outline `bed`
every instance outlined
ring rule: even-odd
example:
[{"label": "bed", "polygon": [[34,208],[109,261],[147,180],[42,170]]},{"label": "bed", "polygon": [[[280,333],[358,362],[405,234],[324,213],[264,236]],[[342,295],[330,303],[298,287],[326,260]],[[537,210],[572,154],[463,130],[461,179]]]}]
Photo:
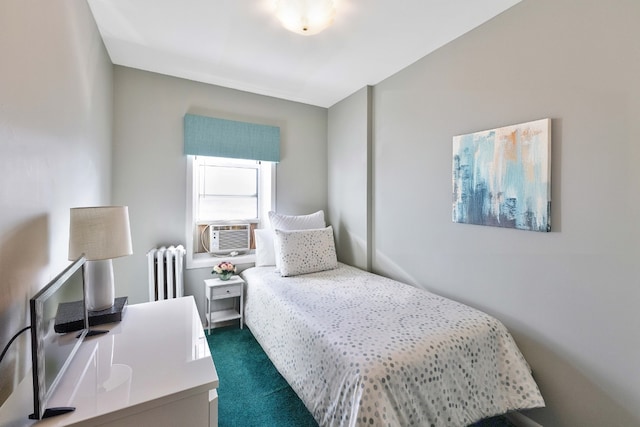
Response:
[{"label": "bed", "polygon": [[481,419],[515,410],[545,406],[527,363],[506,328],[495,318],[468,306],[393,280],[338,263],[337,268],[286,277],[272,266],[260,266],[245,270],[242,275],[246,282],[245,322],[272,362],[302,400],[320,426],[466,426]]}]

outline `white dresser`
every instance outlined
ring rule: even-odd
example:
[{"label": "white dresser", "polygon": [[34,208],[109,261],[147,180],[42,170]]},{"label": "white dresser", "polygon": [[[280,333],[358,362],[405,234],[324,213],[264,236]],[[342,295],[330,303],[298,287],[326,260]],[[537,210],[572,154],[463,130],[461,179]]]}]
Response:
[{"label": "white dresser", "polygon": [[98,326],[94,329],[109,329],[109,333],[85,339],[47,406],[72,406],[77,408],[74,412],[38,421],[27,419],[33,411],[31,374],[27,376],[0,409],[0,426],[106,426],[131,427],[152,426],[203,426],[217,427],[217,396],[218,378],[193,296],[128,306],[121,322]]}]

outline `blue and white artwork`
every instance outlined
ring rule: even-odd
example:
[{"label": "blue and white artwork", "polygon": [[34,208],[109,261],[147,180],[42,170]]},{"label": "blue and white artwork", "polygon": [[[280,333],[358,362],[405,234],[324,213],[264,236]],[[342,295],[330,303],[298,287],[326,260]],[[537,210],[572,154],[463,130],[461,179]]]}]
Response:
[{"label": "blue and white artwork", "polygon": [[453,206],[452,217],[454,222],[501,227],[544,232],[550,231],[550,183],[550,133],[551,119],[544,119],[526,123],[453,137]]}]

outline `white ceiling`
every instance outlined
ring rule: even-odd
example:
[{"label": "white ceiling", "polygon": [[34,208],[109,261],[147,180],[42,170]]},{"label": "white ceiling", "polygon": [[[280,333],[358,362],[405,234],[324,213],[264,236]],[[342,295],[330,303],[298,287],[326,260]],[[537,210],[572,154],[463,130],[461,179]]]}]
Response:
[{"label": "white ceiling", "polygon": [[519,2],[512,0],[336,0],[337,12],[333,25],[323,32],[313,36],[303,36],[284,30],[272,13],[274,0],[88,0],[111,60],[115,64],[323,107],[329,107],[365,86],[376,84]]}]

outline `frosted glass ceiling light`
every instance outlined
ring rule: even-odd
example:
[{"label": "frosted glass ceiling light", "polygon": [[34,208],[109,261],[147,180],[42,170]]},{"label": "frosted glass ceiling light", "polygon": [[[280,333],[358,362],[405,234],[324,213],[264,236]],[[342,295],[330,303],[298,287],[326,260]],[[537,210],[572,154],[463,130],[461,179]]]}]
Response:
[{"label": "frosted glass ceiling light", "polygon": [[332,24],[335,13],[335,4],[334,0],[276,0],[276,15],[286,29],[301,35],[314,35],[324,30]]}]

